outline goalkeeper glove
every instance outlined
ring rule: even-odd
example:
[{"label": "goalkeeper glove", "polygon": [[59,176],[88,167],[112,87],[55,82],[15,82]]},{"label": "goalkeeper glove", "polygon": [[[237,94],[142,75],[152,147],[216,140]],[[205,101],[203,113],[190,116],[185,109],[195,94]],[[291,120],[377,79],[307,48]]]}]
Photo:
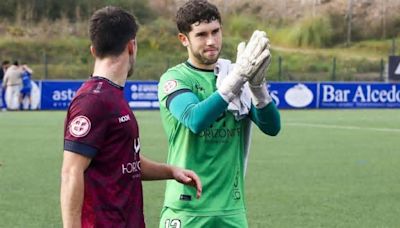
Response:
[{"label": "goalkeeper glove", "polygon": [[218,90],[223,99],[227,102],[231,101],[239,94],[244,83],[251,79],[256,72],[258,71],[270,54],[268,48],[267,50],[268,42],[265,32],[260,31],[256,30],[253,34],[250,40],[246,46],[243,42],[238,45],[238,50],[236,63],[231,72],[227,76],[222,83]]},{"label": "goalkeeper glove", "polygon": [[269,66],[271,61],[271,56],[269,50],[270,46],[269,43],[269,39],[268,41],[266,50],[268,50],[268,56],[264,61],[261,66],[251,79],[249,81],[249,85],[252,97],[252,102],[255,106],[255,107],[259,109],[263,108],[269,104],[272,100],[272,99],[267,89],[265,78],[265,73]]}]

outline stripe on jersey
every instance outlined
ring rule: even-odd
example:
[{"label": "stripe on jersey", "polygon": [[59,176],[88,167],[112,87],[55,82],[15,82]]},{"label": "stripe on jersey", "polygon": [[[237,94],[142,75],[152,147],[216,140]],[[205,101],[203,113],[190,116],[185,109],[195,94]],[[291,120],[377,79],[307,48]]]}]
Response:
[{"label": "stripe on jersey", "polygon": [[68,140],[64,140],[64,150],[66,150],[83,155],[87,157],[92,158],[96,155],[98,151],[97,148],[78,142]]},{"label": "stripe on jersey", "polygon": [[169,95],[168,96],[166,103],[166,106],[169,111],[170,102],[171,104],[172,99],[178,95],[179,95],[186,92],[192,92],[191,90],[187,89],[181,89],[176,91],[175,91]]}]

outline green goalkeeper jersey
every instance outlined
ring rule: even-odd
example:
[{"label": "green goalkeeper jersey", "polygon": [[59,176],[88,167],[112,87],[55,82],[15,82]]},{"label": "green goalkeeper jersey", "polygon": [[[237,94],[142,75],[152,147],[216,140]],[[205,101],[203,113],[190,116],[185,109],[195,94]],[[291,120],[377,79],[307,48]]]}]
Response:
[{"label": "green goalkeeper jersey", "polygon": [[197,69],[185,62],[168,70],[160,79],[158,96],[160,103],[160,110],[163,126],[167,134],[169,146],[167,162],[173,165],[193,170],[199,175],[203,185],[203,191],[200,199],[196,199],[196,190],[192,187],[181,184],[173,180],[167,181],[164,206],[183,211],[188,214],[209,216],[245,212],[244,175],[245,152],[248,144],[250,124],[250,118],[245,118],[239,121],[235,120],[233,114],[227,111],[223,112],[217,120],[204,130],[196,134],[172,115],[167,106],[168,96],[177,91],[189,91],[195,94],[201,102],[216,91],[216,77],[213,71],[209,71]]}]

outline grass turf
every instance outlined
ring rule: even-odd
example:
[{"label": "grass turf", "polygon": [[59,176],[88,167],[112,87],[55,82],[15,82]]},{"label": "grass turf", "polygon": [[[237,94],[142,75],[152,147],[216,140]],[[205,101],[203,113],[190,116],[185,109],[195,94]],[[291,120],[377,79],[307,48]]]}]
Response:
[{"label": "grass turf", "polygon": [[[246,180],[246,195],[249,227],[397,227],[400,223],[400,183],[399,179],[400,173],[400,110],[316,110],[288,111],[281,111],[282,123],[282,130],[278,138],[264,137],[259,130],[254,129],[252,148]],[[60,169],[62,159],[63,125],[65,112],[2,112],[0,118],[0,227],[61,227],[59,204]],[[142,154],[155,160],[164,161],[166,157],[167,144],[158,111],[136,112],[140,128]],[[144,182],[145,212],[147,227],[152,228],[157,226],[163,199],[164,182]]]}]

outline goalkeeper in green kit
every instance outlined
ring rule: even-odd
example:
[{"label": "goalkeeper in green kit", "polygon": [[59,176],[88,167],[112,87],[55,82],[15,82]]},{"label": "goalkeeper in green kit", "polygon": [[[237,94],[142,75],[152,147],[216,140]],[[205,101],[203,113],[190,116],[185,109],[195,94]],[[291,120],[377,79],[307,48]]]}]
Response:
[{"label": "goalkeeper in green kit", "polygon": [[276,136],[280,130],[280,115],[267,90],[265,72],[271,60],[269,41],[264,31],[255,31],[248,42],[239,44],[236,62],[219,58],[222,45],[222,24],[220,14],[217,8],[205,0],[189,0],[179,8],[176,17],[177,26],[179,31],[178,38],[188,52],[188,60],[168,70],[161,77],[158,92],[162,122],[169,142],[168,163],[176,166],[193,170],[198,174],[203,184],[202,198],[196,199],[196,190],[173,181],[167,181],[164,205],[161,215],[160,228],[201,228],[248,227],[245,204],[244,178],[249,147],[251,124],[255,123],[261,131],[270,136]]}]

